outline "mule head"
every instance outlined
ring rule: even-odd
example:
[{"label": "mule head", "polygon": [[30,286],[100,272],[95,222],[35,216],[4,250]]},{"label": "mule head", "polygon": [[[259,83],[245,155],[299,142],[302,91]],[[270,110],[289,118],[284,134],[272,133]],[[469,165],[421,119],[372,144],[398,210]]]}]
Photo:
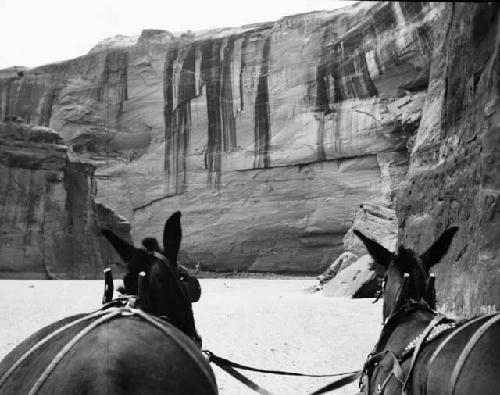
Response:
[{"label": "mule head", "polygon": [[191,305],[180,282],[177,269],[177,256],[179,251],[182,234],[180,222],[181,212],[176,212],[167,219],[164,227],[163,240],[163,250],[161,249],[157,240],[149,237],[142,240],[142,247],[138,248],[121,239],[109,230],[102,230],[103,234],[113,246],[127,266],[127,272],[123,281],[126,294],[137,295],[139,291],[139,273],[144,272],[145,276],[141,278],[141,289],[145,295],[141,307],[147,312],[159,316],[166,316],[172,324],[197,341],[200,341],[195,328],[193,313]]},{"label": "mule head", "polygon": [[[111,244],[126,265],[127,271],[123,281],[124,285],[125,293],[133,295],[138,293],[138,277],[140,272],[145,272],[148,284],[153,282],[153,275],[160,276],[165,276],[172,275],[164,270],[165,263],[175,266],[177,265],[177,257],[180,245],[182,235],[180,223],[181,212],[174,212],[167,220],[165,224],[163,238],[163,249],[161,249],[157,239],[150,237],[142,239],[142,247],[138,248],[123,240],[111,231],[106,229],[102,230],[102,233]],[[156,281],[155,283],[165,284],[165,281]]]},{"label": "mule head", "polygon": [[383,290],[384,299],[383,314],[384,321],[405,301],[409,299],[420,300],[424,300],[433,308],[435,308],[435,296],[433,278],[430,278],[430,271],[431,267],[440,261],[447,252],[458,227],[453,227],[446,230],[428,250],[420,255],[409,249],[400,246],[396,253],[392,253],[375,241],[368,238],[359,231],[354,229],[354,232],[361,240],[376,263],[382,266],[385,270]]},{"label": "mule head", "polygon": [[140,272],[149,273],[155,258],[147,249],[135,247],[119,237],[111,231],[107,229],[103,229],[101,232],[104,237],[108,240],[125,264],[127,269],[123,282],[124,292],[127,294],[134,295],[138,293],[138,276]]}]

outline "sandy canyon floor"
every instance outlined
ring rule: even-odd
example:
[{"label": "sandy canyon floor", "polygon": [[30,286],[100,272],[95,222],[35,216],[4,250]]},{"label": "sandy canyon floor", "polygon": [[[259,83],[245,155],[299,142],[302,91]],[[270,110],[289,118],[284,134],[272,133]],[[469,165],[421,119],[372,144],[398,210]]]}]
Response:
[{"label": "sandy canyon floor", "polygon": [[[223,357],[259,368],[297,371],[317,374],[353,371],[361,368],[365,358],[377,340],[381,327],[380,323],[381,303],[372,304],[370,299],[325,298],[320,294],[308,294],[303,291],[315,281],[304,279],[202,279],[203,294],[200,302],[194,304],[195,317],[206,348]],[[2,280],[0,284],[0,359],[26,337],[43,326],[68,315],[95,310],[99,305],[103,289],[103,281],[48,281]],[[329,383],[333,379],[277,376],[245,372],[252,380],[273,393],[289,395],[309,393]],[[213,366],[221,394],[255,394],[217,367]],[[334,393],[339,394],[352,394],[357,392],[357,382]]]}]

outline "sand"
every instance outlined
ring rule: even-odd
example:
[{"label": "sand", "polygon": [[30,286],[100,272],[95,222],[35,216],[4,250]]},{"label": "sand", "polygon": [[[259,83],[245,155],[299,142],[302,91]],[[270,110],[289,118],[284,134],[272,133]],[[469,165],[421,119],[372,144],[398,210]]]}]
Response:
[{"label": "sand", "polygon": [[[204,279],[202,283],[203,292],[201,301],[194,305],[195,317],[206,348],[218,355],[241,363],[261,368],[297,371],[318,374],[343,372],[361,369],[366,356],[375,343],[380,332],[381,303],[372,304],[370,299],[325,298],[320,294],[308,294],[302,291],[313,284],[313,280],[298,279]],[[0,284],[0,358],[21,341],[35,331],[56,320],[72,314],[94,310],[99,306],[103,288],[103,281],[49,281],[3,280]],[[330,378],[308,378],[277,376],[257,373],[243,372],[251,379],[266,389],[276,394],[307,394],[330,382]],[[213,366],[221,394],[255,394],[217,367]],[[357,384],[354,383],[334,393],[339,394],[352,394],[357,392]]]}]

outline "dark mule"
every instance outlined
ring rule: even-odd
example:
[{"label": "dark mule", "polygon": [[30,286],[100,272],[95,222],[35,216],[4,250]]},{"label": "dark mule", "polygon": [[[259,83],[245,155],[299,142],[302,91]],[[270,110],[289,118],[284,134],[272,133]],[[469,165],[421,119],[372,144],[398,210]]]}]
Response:
[{"label": "dark mule", "polygon": [[[93,313],[72,316],[45,327],[20,344],[0,362],[0,394],[178,394],[217,394],[216,381],[208,362],[193,340],[195,332],[192,311],[178,282],[177,272],[171,260],[175,260],[180,242],[180,213],[176,213],[166,222],[164,244],[169,247],[165,252],[166,258],[146,249],[137,249],[119,239],[110,232],[104,232],[127,263],[129,270],[124,280],[127,293],[136,294],[138,289],[137,275],[140,270],[146,271],[146,302],[139,300],[135,306],[147,306],[148,313],[116,300]],[[153,315],[166,316],[164,320]]]},{"label": "dark mule", "polygon": [[127,273],[124,278],[124,292],[129,295],[138,295],[138,276],[141,271],[146,273],[146,296],[140,303],[142,309],[148,313],[165,318],[172,324],[194,340],[201,346],[201,339],[196,331],[194,318],[191,303],[180,280],[180,275],[177,268],[177,256],[179,251],[182,234],[180,222],[181,212],[176,212],[165,222],[163,237],[163,251],[155,238],[145,238],[142,243],[145,248],[137,248],[123,240],[110,231],[104,229],[103,233],[123,260],[127,265]]},{"label": "dark mule", "polygon": [[363,242],[375,261],[386,269],[383,290],[384,299],[383,314],[385,325],[373,352],[369,355],[363,371],[362,384],[362,392],[368,395],[377,394],[419,394],[452,395],[464,394],[491,395],[500,393],[500,314],[481,315],[475,318],[458,322],[451,320],[435,311],[435,293],[433,279],[430,270],[445,255],[458,228],[450,228],[421,256],[400,246],[396,255],[392,253],[374,241],[369,239],[358,231],[354,232]]}]

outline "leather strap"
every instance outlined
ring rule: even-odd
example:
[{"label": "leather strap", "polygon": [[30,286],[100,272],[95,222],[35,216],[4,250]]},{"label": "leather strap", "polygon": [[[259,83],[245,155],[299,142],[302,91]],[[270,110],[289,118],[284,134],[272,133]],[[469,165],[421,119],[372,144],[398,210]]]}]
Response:
[{"label": "leather strap", "polygon": [[445,346],[459,333],[476,322],[484,318],[484,316],[479,316],[469,321],[454,329],[439,345],[435,350],[429,360],[425,381],[425,393],[427,393],[428,381],[432,365],[437,357]]},{"label": "leather strap", "polygon": [[416,360],[425,341],[427,337],[434,327],[442,321],[448,319],[442,315],[436,315],[431,321],[422,333],[419,338],[419,340],[415,346],[415,347],[408,372],[402,388],[402,395],[406,395],[406,388],[411,378],[412,373]]},{"label": "leather strap", "polygon": [[109,311],[96,311],[96,312],[89,314],[69,322],[50,333],[36,343],[21,356],[7,371],[0,379],[0,388],[20,365],[33,354],[38,351],[41,347],[52,339],[59,334],[74,326],[86,321],[106,315]]},{"label": "leather strap", "polygon": [[254,391],[260,394],[265,395],[272,395],[272,393],[264,389],[247,377],[243,375],[232,367],[231,365],[224,363],[224,359],[216,357],[213,353],[207,353],[209,361],[213,363],[223,370]]},{"label": "leather strap", "polygon": [[451,376],[450,381],[448,395],[454,395],[456,385],[461,371],[466,361],[472,350],[481,338],[493,324],[500,320],[500,314],[496,314],[488,319],[476,330],[474,334],[469,340],[459,356],[457,363],[456,363]]},{"label": "leather strap", "polygon": [[399,361],[394,353],[390,352],[393,356],[393,366],[391,371],[387,377],[385,379],[382,384],[378,389],[377,387],[377,393],[382,394],[385,388],[392,376],[404,386],[405,381],[404,378],[403,370],[399,362]]}]

